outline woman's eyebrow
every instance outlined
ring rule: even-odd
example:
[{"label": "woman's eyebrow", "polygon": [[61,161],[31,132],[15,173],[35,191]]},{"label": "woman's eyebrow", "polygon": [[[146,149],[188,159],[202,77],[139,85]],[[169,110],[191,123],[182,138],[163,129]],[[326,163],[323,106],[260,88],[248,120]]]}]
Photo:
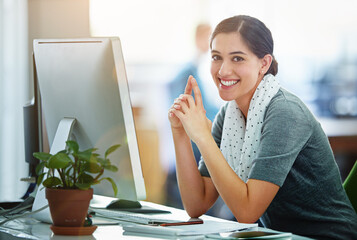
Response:
[{"label": "woman's eyebrow", "polygon": [[[246,55],[247,55],[247,54],[241,51],[233,51],[235,52],[230,52],[229,55],[241,54]],[[215,53],[220,54],[220,52],[216,50],[211,50],[211,53]]]},{"label": "woman's eyebrow", "polygon": [[236,51],[228,53],[231,55],[240,54],[247,55],[247,54],[241,51]]}]

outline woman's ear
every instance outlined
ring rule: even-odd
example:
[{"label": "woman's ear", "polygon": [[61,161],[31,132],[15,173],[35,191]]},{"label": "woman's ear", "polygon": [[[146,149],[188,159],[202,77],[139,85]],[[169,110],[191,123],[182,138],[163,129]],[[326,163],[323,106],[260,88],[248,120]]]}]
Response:
[{"label": "woman's ear", "polygon": [[260,70],[263,75],[268,71],[272,63],[273,59],[272,55],[271,54],[267,54],[261,59],[262,67],[261,65],[261,70]]}]

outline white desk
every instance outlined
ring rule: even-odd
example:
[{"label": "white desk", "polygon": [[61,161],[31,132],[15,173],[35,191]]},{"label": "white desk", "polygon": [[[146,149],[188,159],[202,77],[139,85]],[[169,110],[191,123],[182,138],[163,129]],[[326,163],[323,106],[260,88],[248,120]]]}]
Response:
[{"label": "white desk", "polygon": [[[16,240],[29,238],[30,239],[40,239],[63,240],[75,239],[84,240],[120,239],[147,239],[145,240],[154,239],[177,239],[166,236],[153,236],[124,232],[121,225],[100,225],[91,236],[69,236],[53,235],[49,227],[49,224],[41,223],[31,218],[25,218],[6,223],[5,225],[0,227],[0,239],[7,239],[11,240],[16,239]],[[140,202],[144,205],[160,209],[171,211],[178,219],[186,220],[190,218],[185,211],[152,203],[144,202]],[[225,220],[205,215],[201,217],[204,220],[212,220],[225,222]],[[204,236],[190,236],[185,238],[180,237],[179,239],[204,239]],[[287,239],[300,240],[307,240],[308,238],[293,235],[293,237]],[[4,226],[8,231],[12,231],[12,234],[4,233]],[[21,233],[23,237],[19,237]]]}]

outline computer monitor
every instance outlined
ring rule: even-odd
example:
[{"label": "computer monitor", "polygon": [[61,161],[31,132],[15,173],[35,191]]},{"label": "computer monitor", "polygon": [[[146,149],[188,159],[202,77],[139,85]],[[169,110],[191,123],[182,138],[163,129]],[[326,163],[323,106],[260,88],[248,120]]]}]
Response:
[{"label": "computer monitor", "polygon": [[[130,200],[142,200],[146,198],[145,186],[142,171],[138,148],[129,92],[123,56],[119,38],[90,38],[86,39],[40,39],[34,40],[34,62],[41,99],[41,109],[44,119],[51,153],[55,153],[65,148],[65,141],[70,138],[77,141],[81,150],[94,147],[98,149],[98,153],[103,155],[106,149],[115,144],[121,144],[120,148],[110,155],[111,162],[119,168],[118,172],[106,172],[107,176],[112,178],[118,186],[118,195],[114,196],[111,184],[103,182],[93,187],[95,194]],[[35,200],[33,210],[41,207],[40,201],[44,198],[44,191],[38,191]]]}]

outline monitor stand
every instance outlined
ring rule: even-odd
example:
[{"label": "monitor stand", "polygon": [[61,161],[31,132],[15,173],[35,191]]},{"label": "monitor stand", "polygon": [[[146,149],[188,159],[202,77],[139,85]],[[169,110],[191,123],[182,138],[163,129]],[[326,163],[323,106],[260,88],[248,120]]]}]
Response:
[{"label": "monitor stand", "polygon": [[[50,154],[54,155],[58,152],[64,150],[66,147],[66,142],[71,135],[73,127],[76,121],[76,118],[63,118],[60,122],[57,129],[52,145],[50,150]],[[45,188],[42,184],[36,188],[37,190],[35,198],[32,209],[32,213],[33,212],[40,209],[45,207],[48,203],[45,194]],[[48,207],[32,215],[34,218],[40,221],[48,223],[52,223],[52,220],[49,209]]]}]

